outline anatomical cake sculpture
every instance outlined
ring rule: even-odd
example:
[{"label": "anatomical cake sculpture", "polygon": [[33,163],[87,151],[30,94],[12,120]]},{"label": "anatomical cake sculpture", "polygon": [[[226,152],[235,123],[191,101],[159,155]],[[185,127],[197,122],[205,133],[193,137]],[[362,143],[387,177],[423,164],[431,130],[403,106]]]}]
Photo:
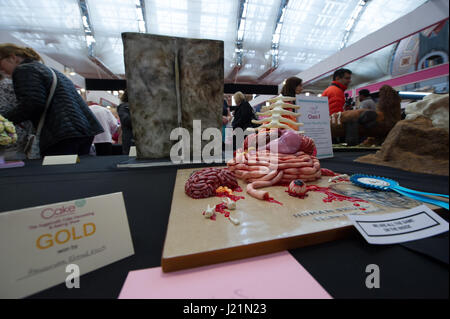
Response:
[{"label": "anatomical cake sculpture", "polygon": [[[301,115],[285,109],[289,108],[296,109],[300,107],[285,102],[296,100],[293,98],[280,96],[275,99],[271,100],[271,104],[262,112],[256,114],[262,116],[270,116],[258,121],[254,120],[253,122],[262,125],[256,128],[257,133],[248,136],[244,142],[244,148],[237,150],[234,158],[227,163],[229,169],[235,173],[236,177],[247,182],[247,193],[255,198],[266,200],[270,198],[268,192],[260,188],[276,185],[287,185],[298,178],[304,182],[318,180],[321,176],[321,170],[319,160],[315,157],[317,153],[314,141],[300,132],[293,129],[292,126],[298,127],[303,124],[295,122],[284,116],[297,117]],[[295,190],[304,190],[299,188]]]},{"label": "anatomical cake sculpture", "polygon": [[[194,172],[189,178],[185,185],[185,193],[192,198],[205,198],[215,196],[227,198],[215,207],[215,212],[220,212],[234,224],[238,225],[239,221],[234,220],[226,209],[235,209],[237,200],[245,198],[241,196],[237,196],[232,192],[242,192],[236,179],[241,179],[247,183],[246,190],[247,194],[257,199],[282,204],[271,197],[265,187],[274,186],[287,187],[286,191],[289,195],[301,198],[307,197],[307,191],[317,191],[326,193],[330,199],[330,193],[327,188],[314,185],[306,185],[306,182],[312,182],[320,179],[322,175],[334,177],[329,182],[348,180],[348,176],[344,175],[340,176],[327,169],[321,169],[314,141],[297,129],[303,124],[293,121],[301,114],[290,111],[301,107],[285,102],[292,102],[296,98],[279,96],[269,101],[270,105],[265,107],[257,115],[265,117],[261,119],[252,121],[261,125],[252,130],[256,131],[245,138],[243,148],[237,150],[233,158],[227,164],[227,168],[207,168]],[[215,219],[213,212],[214,208],[209,206],[202,214],[207,218]],[[333,193],[332,200],[343,200],[348,198]]]}]

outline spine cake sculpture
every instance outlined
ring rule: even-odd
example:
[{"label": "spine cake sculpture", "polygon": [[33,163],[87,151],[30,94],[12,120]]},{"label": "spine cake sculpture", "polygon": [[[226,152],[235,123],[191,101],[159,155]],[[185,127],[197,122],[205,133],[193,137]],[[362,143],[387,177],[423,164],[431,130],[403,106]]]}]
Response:
[{"label": "spine cake sculpture", "polygon": [[269,129],[290,129],[294,128],[298,131],[298,127],[304,124],[291,120],[296,118],[302,114],[292,112],[287,109],[298,109],[301,107],[291,104],[286,103],[284,102],[295,101],[295,98],[279,96],[278,97],[269,101],[271,104],[268,106],[262,108],[262,112],[258,112],[257,115],[262,116],[266,116],[268,117],[261,120],[251,120],[255,124],[262,124],[255,129],[259,131]]},{"label": "spine cake sculpture", "polygon": [[268,117],[253,122],[261,125],[253,130],[257,131],[246,137],[243,148],[237,150],[234,158],[227,163],[228,169],[234,173],[236,177],[247,182],[247,193],[256,198],[266,200],[270,198],[268,192],[260,189],[265,187],[277,185],[288,185],[293,181],[299,179],[303,181],[315,181],[321,177],[321,169],[319,161],[316,157],[317,151],[313,140],[303,134],[297,128],[303,125],[292,120],[301,115],[287,109],[298,109],[300,106],[284,103],[295,100],[295,98],[280,96],[269,101],[270,105],[256,115]]}]

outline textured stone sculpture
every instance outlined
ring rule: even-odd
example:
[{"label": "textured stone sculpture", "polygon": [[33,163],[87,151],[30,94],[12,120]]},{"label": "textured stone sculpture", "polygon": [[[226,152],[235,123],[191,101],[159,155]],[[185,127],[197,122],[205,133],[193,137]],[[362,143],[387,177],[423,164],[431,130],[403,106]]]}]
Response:
[{"label": "textured stone sculpture", "polygon": [[355,161],[372,164],[388,166],[414,172],[442,175],[449,175],[449,134],[447,129],[432,126],[432,120],[423,116],[419,116],[412,120],[400,120],[390,132],[383,144],[381,149],[375,153],[360,157]]},{"label": "textured stone sculpture", "polygon": [[432,94],[422,100],[407,105],[406,110],[406,120],[399,121],[390,132],[379,151],[374,154],[370,154],[359,158],[355,161],[366,163],[389,166],[415,172],[443,175],[449,175],[449,131],[448,127],[449,101],[449,94],[444,95]]},{"label": "textured stone sculpture", "polygon": [[405,110],[406,116],[406,120],[413,120],[421,115],[431,120],[433,126],[444,129],[449,131],[449,94],[430,94],[423,99],[413,103],[407,104]]},{"label": "textured stone sculpture", "polygon": [[224,78],[223,41],[178,38],[136,33],[123,33],[125,66],[133,132],[136,142],[138,159],[169,157],[172,145],[177,141],[170,141],[170,132],[177,127],[186,128],[190,133],[192,142],[193,120],[201,120],[202,130],[211,127],[220,129],[222,125],[222,114]]}]

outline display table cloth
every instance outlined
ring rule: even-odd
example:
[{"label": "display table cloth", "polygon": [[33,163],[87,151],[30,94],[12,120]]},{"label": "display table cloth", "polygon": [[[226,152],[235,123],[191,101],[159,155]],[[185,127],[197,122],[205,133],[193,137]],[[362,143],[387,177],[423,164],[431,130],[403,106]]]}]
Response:
[{"label": "display table cloth", "polygon": [[[81,163],[73,165],[42,166],[40,161],[27,161],[25,167],[9,169],[0,171],[0,211],[2,212],[116,192],[123,192],[135,251],[135,255],[82,276],[80,289],[67,289],[64,283],[31,296],[31,298],[117,298],[129,271],[160,266],[163,247],[177,169],[189,167],[186,165],[148,168],[118,169],[116,164],[129,160],[128,156],[92,157],[81,157]],[[377,246],[368,244],[355,230],[348,238],[313,246],[296,249],[289,251],[334,298],[448,298],[449,293],[448,262],[448,233],[406,244]],[[353,162],[355,158],[368,153],[356,152],[335,153],[335,158],[321,160],[322,166],[341,173],[352,174],[362,172],[395,179],[403,186],[422,191],[448,194],[448,178],[442,176],[411,173],[392,168]],[[380,269],[381,287],[377,289],[368,289],[365,284],[366,274],[365,269],[368,264],[377,264]]]}]

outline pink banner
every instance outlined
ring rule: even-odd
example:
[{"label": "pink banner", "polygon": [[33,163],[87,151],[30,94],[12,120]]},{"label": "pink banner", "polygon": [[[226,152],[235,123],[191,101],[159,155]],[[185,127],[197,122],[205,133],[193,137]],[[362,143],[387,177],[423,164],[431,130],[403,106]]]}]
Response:
[{"label": "pink banner", "polygon": [[[420,82],[422,81],[449,75],[449,63],[445,63],[437,66],[431,67],[426,69],[403,75],[380,82],[372,84],[362,87],[356,89],[356,95],[358,95],[358,92],[363,89],[368,89],[371,93],[376,92],[384,85],[389,85],[393,87],[403,86],[409,84]],[[351,89],[345,92],[348,93],[350,97],[353,96]]]}]

